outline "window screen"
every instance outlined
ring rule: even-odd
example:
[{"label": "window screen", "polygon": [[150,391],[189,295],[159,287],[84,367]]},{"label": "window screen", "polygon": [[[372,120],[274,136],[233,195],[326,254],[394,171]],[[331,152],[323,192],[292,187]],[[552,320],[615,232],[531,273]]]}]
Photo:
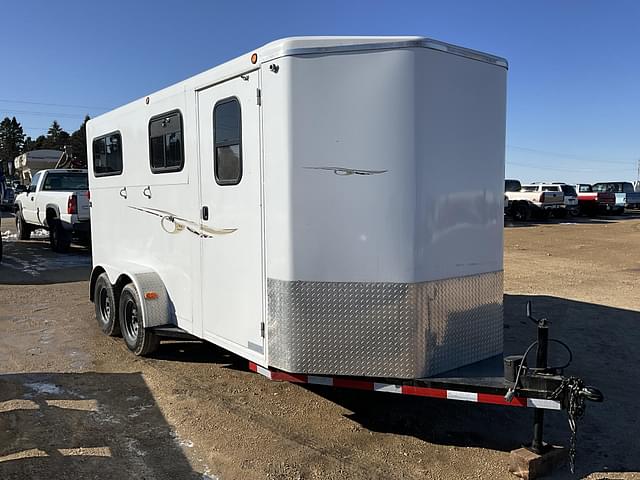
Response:
[{"label": "window screen", "polygon": [[179,111],[174,111],[152,118],[149,124],[149,132],[150,166],[153,173],[159,173],[174,172],[182,170],[184,163],[184,156],[182,126],[182,117]]},{"label": "window screen", "polygon": [[118,175],[122,173],[122,149],[121,134],[117,132],[93,140],[93,169],[96,177]]},{"label": "window screen", "polygon": [[223,101],[217,104],[214,109],[213,115],[214,137],[214,169],[216,181],[219,185],[236,185],[240,182],[242,175],[242,152],[241,129],[241,115],[240,104],[236,98],[232,98]]}]

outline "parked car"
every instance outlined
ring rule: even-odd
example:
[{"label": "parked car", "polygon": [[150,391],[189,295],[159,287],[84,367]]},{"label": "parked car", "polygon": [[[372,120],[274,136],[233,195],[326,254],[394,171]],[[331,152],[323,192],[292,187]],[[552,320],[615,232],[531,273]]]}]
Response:
[{"label": "parked car", "polygon": [[512,215],[511,210],[511,202],[507,193],[508,192],[519,192],[521,188],[521,184],[519,180],[511,179],[505,179],[505,183],[504,192],[505,190],[504,199],[504,215]]},{"label": "parked car", "polygon": [[614,211],[615,214],[622,214],[626,208],[636,208],[640,207],[640,192],[635,192],[633,185],[629,182],[600,182],[593,185],[593,190],[597,192],[610,192],[615,194],[616,200]]},{"label": "parked car", "polygon": [[567,215],[568,214],[576,216],[580,213],[579,208],[579,202],[577,193],[574,186],[561,182],[553,182],[553,185],[549,186],[552,188],[558,188],[563,192],[564,198],[564,202]]},{"label": "parked car", "polygon": [[0,210],[12,210],[14,206],[15,196],[15,192],[13,187],[5,185],[4,187],[0,189]]},{"label": "parked car", "polygon": [[[561,217],[566,216],[566,210],[564,202],[564,195],[559,185],[549,184],[531,184],[522,186],[518,191],[507,191],[505,193],[509,200],[509,213],[516,221],[524,221],[528,220],[533,216],[537,216],[543,218],[547,218],[552,212],[556,216]],[[510,180],[510,189],[515,190],[517,185],[514,180]]]},{"label": "parked car", "polygon": [[54,251],[63,252],[68,250],[73,236],[87,242],[90,237],[90,217],[87,170],[73,169],[51,169],[40,171],[33,176],[31,184],[26,192],[19,195],[16,200],[16,226],[19,239],[24,240],[29,238],[32,231],[37,228],[46,228],[49,232],[51,246]]},{"label": "parked car", "polygon": [[579,209],[582,214],[589,215],[608,213],[612,212],[615,208],[616,200],[615,194],[611,192],[598,192],[594,191],[592,185],[588,184],[576,184],[575,186],[578,196]]}]

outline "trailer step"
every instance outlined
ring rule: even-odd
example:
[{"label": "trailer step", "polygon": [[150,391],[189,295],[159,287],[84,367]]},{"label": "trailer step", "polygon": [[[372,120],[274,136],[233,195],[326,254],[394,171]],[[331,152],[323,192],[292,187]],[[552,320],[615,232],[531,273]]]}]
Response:
[{"label": "trailer step", "polygon": [[540,398],[527,398],[514,396],[510,403],[500,394],[455,390],[403,384],[383,383],[365,379],[342,377],[308,375],[304,374],[292,374],[263,367],[253,362],[249,362],[249,369],[274,381],[285,381],[295,383],[323,385],[336,387],[410,395],[487,404],[520,407],[538,408],[552,410],[562,410],[561,405],[559,401]]}]

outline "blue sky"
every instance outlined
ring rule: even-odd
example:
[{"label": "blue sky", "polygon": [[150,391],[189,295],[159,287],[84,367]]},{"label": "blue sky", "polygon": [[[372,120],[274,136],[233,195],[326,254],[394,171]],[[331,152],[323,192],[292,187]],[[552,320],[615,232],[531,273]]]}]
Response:
[{"label": "blue sky", "polygon": [[635,180],[640,147],[640,3],[632,0],[496,1],[316,1],[129,1],[112,0],[108,2],[24,0],[4,3],[0,20],[0,117],[15,115],[32,137],[44,133],[55,117],[70,133],[78,127],[85,112],[93,116],[181,80],[280,37],[298,35],[422,35],[503,56],[509,60],[506,177],[525,181],[546,180],[576,182],[625,179]]}]

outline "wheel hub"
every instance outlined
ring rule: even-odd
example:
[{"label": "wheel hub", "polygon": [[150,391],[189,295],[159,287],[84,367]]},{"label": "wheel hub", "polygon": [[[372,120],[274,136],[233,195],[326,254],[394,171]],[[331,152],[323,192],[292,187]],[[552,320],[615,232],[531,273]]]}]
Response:
[{"label": "wheel hub", "polygon": [[136,304],[133,300],[129,299],[126,304],[125,309],[125,324],[127,332],[131,338],[135,339],[138,335],[139,326],[139,322],[137,308]]}]

